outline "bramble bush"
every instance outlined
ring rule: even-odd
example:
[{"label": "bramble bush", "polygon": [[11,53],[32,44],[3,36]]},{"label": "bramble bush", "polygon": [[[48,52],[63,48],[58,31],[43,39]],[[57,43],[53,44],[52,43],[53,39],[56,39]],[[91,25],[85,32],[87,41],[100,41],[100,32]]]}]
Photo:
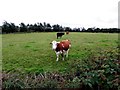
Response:
[{"label": "bramble bush", "polygon": [[102,89],[108,90],[109,89],[114,89],[118,90],[117,89],[120,83],[120,75],[119,77],[120,73],[120,61],[118,59],[118,55],[120,55],[116,52],[118,52],[116,48],[116,50],[112,50],[102,51],[102,53],[100,52],[97,56],[91,52],[91,55],[93,55],[88,58],[89,59],[83,60],[83,64],[79,65],[79,64],[74,66],[76,66],[76,71],[77,69],[76,73],[78,74],[78,77],[83,84],[90,87],[92,89],[94,89],[96,87],[97,89],[101,88]]}]

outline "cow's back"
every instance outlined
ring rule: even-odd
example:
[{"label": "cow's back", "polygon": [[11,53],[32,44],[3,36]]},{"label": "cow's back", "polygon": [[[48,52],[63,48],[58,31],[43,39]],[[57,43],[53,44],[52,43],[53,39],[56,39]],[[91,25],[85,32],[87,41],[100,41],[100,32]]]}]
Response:
[{"label": "cow's back", "polygon": [[62,40],[61,43],[64,43],[66,45],[71,45],[71,44],[70,40]]},{"label": "cow's back", "polygon": [[65,40],[66,41],[61,41],[61,42],[57,44],[57,49],[55,50],[59,51],[63,51],[63,50],[67,51],[68,50],[70,46],[70,42]]}]

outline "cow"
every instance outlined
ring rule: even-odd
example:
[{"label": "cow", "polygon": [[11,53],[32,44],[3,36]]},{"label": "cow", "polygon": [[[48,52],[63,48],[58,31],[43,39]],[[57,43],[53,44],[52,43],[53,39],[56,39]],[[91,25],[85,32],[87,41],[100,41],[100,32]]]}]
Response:
[{"label": "cow", "polygon": [[64,58],[65,54],[67,58],[68,57],[68,53],[71,46],[71,44],[70,40],[63,40],[59,42],[58,42],[54,40],[54,41],[51,42],[52,46],[52,48],[55,52],[57,57],[56,61],[60,60],[59,59],[59,56],[61,53],[62,59],[64,62]]},{"label": "cow", "polygon": [[69,34],[69,31],[66,31],[66,34]]},{"label": "cow", "polygon": [[60,38],[65,34],[62,32],[58,32],[57,35],[57,40],[59,36]]}]

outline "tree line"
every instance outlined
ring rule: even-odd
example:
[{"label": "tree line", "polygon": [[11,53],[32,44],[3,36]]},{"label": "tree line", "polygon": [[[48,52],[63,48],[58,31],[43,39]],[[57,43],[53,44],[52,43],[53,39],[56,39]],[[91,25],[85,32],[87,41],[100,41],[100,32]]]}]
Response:
[{"label": "tree line", "polygon": [[85,29],[84,27],[80,28],[73,28],[73,29],[69,27],[64,27],[58,24],[51,25],[50,23],[45,23],[47,22],[42,23],[28,24],[26,26],[26,24],[22,22],[18,25],[20,26],[15,25],[15,23],[9,23],[6,21],[4,21],[2,27],[1,25],[2,31],[2,33],[9,33],[24,32],[67,32],[65,31],[74,32],[87,32],[100,33],[98,32],[107,33],[119,33],[120,31],[120,29],[116,28],[94,28],[96,27]]}]

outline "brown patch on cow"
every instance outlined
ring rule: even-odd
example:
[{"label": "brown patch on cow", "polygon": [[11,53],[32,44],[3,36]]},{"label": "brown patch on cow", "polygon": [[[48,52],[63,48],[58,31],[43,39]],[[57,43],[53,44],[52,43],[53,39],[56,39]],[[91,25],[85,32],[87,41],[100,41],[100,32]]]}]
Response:
[{"label": "brown patch on cow", "polygon": [[69,40],[62,40],[61,42],[57,44],[56,52],[57,51],[58,52],[59,51],[63,51],[63,50],[67,51],[69,49],[70,45],[71,44]]}]

